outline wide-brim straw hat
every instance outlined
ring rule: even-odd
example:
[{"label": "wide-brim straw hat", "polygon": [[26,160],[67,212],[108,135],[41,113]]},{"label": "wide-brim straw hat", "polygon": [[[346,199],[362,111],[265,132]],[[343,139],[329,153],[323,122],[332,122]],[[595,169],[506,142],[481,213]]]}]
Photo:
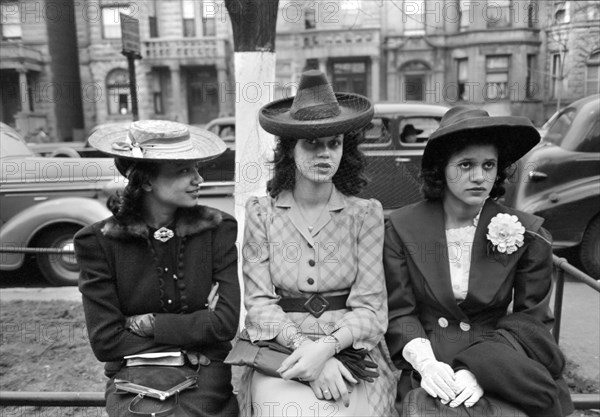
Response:
[{"label": "wide-brim straw hat", "polygon": [[178,161],[193,160],[202,161],[212,159],[222,154],[227,148],[225,143],[216,135],[204,129],[176,122],[161,120],[139,120],[128,125],[118,124],[105,126],[95,131],[88,140],[89,144],[100,151],[115,157],[119,157],[131,159],[153,161]]},{"label": "wide-brim straw hat", "polygon": [[366,126],[373,116],[374,112],[372,103],[362,95],[350,93],[335,93],[329,83],[325,74],[317,70],[309,70],[302,74],[297,93],[294,97],[274,101],[262,107],[259,113],[259,122],[264,130],[277,136],[296,139],[326,137],[346,133]]},{"label": "wide-brim straw hat", "polygon": [[487,111],[466,106],[455,106],[446,112],[441,121],[439,127],[430,137],[425,148],[422,159],[422,169],[432,169],[441,161],[446,160],[456,149],[457,143],[473,142],[474,145],[482,141],[491,142],[495,145],[498,151],[502,169],[514,163],[540,142],[540,134],[528,118],[517,116],[490,116]]}]

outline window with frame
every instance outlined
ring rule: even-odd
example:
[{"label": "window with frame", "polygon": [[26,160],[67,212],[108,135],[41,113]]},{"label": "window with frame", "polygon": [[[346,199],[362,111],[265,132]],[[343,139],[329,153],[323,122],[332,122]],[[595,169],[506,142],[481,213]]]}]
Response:
[{"label": "window with frame", "polygon": [[552,61],[551,62],[551,75],[552,79],[551,86],[551,98],[557,98],[560,90],[561,90],[562,66],[562,59],[560,53],[554,53],[551,57]]},{"label": "window with frame", "polygon": [[421,35],[425,34],[425,0],[405,0],[403,4],[403,9],[404,35],[409,36]]},{"label": "window with frame", "polygon": [[2,33],[2,40],[17,39],[21,39],[22,37],[21,16],[19,2],[17,1],[2,1],[0,4],[0,25]]},{"label": "window with frame", "polygon": [[159,37],[158,22],[156,10],[157,4],[157,0],[148,0],[146,3],[148,8],[147,13],[148,11],[149,33],[150,38],[155,38]]},{"label": "window with frame", "polygon": [[508,88],[509,70],[509,64],[510,60],[508,55],[501,56],[486,56],[486,80],[485,99],[491,100],[504,99],[508,98],[509,94]]},{"label": "window with frame", "polygon": [[559,24],[568,23],[570,19],[567,1],[562,0],[560,1],[554,1],[553,8],[553,18],[555,24]]},{"label": "window with frame", "polygon": [[488,0],[487,3],[484,16],[488,28],[497,28],[510,27],[512,19],[512,0]]},{"label": "window with frame", "polygon": [[334,91],[342,91],[359,94],[367,96],[367,65],[365,61],[356,61],[352,62],[334,62],[332,65],[332,73]]},{"label": "window with frame", "polygon": [[[434,131],[438,129],[441,119],[430,117],[409,117],[401,120],[398,126],[399,130],[398,134],[401,139],[401,141],[404,145],[417,146],[423,146]],[[402,133],[407,125],[412,125],[415,129],[423,131],[417,134],[416,142],[410,143],[402,140]]]},{"label": "window with frame", "polygon": [[202,12],[203,32],[203,36],[216,36],[216,14],[217,6],[213,0],[204,0],[202,3]]},{"label": "window with frame", "polygon": [[600,93],[600,50],[596,50],[591,54],[586,63],[586,71],[585,94],[588,95]]},{"label": "window with frame", "polygon": [[526,84],[525,88],[526,98],[530,99],[534,98],[536,90],[536,85],[533,81],[536,62],[536,55],[532,54],[527,54],[527,65]]},{"label": "window with frame", "polygon": [[386,147],[390,145],[392,140],[389,130],[391,119],[387,117],[381,117],[375,116],[367,126],[365,130],[365,136],[364,140],[361,144],[361,148],[370,148],[368,149]]},{"label": "window with frame", "polygon": [[471,15],[472,11],[471,10],[471,6],[474,0],[460,0],[459,6],[460,8],[460,30],[467,30],[470,26],[472,22],[473,17]]},{"label": "window with frame", "polygon": [[196,37],[196,22],[195,15],[196,17],[195,6],[195,0],[182,0],[182,15],[183,33],[183,37]]},{"label": "window with frame", "polygon": [[456,60],[457,76],[457,96],[458,100],[462,100],[464,101],[468,100],[466,88],[466,85],[468,77],[468,58],[461,58]]},{"label": "window with frame", "polygon": [[116,114],[125,115],[130,114],[131,110],[131,105],[130,86],[128,72],[127,70],[120,68],[112,70],[107,76],[106,80],[108,109],[108,113],[112,115],[118,115]]},{"label": "window with frame", "polygon": [[103,39],[121,39],[121,29],[120,14],[122,13],[128,15],[132,15],[132,9],[127,5],[112,5],[108,6],[103,6],[101,10],[102,10],[102,19]]},{"label": "window with frame", "polygon": [[538,20],[537,13],[537,8],[538,6],[535,0],[529,0],[529,2],[526,7],[528,28],[534,28]]},{"label": "window with frame", "polygon": [[316,13],[315,8],[319,6],[318,5],[317,3],[313,3],[304,8],[303,13],[304,11],[304,19],[305,29],[315,29],[317,25],[316,18]]}]

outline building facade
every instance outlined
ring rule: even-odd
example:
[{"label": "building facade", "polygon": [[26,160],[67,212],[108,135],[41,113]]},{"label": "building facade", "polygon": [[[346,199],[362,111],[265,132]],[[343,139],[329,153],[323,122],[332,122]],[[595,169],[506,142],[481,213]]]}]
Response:
[{"label": "building facade", "polygon": [[66,140],[81,140],[83,136],[83,118],[73,6],[59,0],[21,1],[0,1],[0,30],[2,37],[0,41],[0,120],[15,127],[27,140],[35,141]]},{"label": "building facade", "polygon": [[[376,102],[417,102],[477,105],[496,115],[520,114],[541,125],[557,108],[600,90],[600,0],[347,0],[343,1],[279,0],[276,43],[277,62],[274,99],[293,95],[302,72],[315,67],[327,73],[336,90],[364,94]],[[120,13],[139,20],[141,59],[134,61],[139,118],[160,118],[201,125],[216,117],[233,114],[236,100],[245,97],[234,79],[231,23],[223,0],[140,0],[127,3],[110,0],[73,2],[73,7],[57,0],[2,0],[0,27],[3,34],[0,65],[2,87],[1,120],[15,126],[30,137],[43,128],[54,140],[83,139],[96,124],[132,120],[129,67],[122,53]]]}]

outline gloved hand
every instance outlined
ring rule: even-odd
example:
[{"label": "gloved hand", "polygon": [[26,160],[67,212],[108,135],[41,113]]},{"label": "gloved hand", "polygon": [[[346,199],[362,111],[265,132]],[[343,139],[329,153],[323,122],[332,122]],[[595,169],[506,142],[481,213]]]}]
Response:
[{"label": "gloved hand", "polygon": [[466,369],[460,369],[455,374],[456,387],[458,396],[449,403],[450,407],[456,407],[464,403],[465,407],[471,407],[483,396],[484,392],[478,383],[473,373]]},{"label": "gloved hand", "polygon": [[149,314],[138,315],[127,317],[125,325],[126,329],[138,336],[145,337],[154,337],[155,316],[151,313],[147,313]]},{"label": "gloved hand", "polygon": [[372,383],[380,374],[374,370],[379,366],[377,364],[367,359],[366,360],[367,350],[365,349],[357,349],[351,347],[344,349],[334,356],[337,359],[349,370],[355,379],[361,379]]},{"label": "gloved hand", "polygon": [[423,363],[419,372],[421,375],[421,387],[425,389],[425,391],[433,397],[439,397],[443,402],[447,402],[455,398],[455,380],[454,372],[448,364],[433,359]]},{"label": "gloved hand", "polygon": [[454,372],[452,368],[447,364],[436,359],[429,340],[424,338],[415,338],[406,344],[402,351],[403,356],[421,376],[421,386],[427,393],[433,397],[439,397],[445,405],[456,397],[455,389]]}]

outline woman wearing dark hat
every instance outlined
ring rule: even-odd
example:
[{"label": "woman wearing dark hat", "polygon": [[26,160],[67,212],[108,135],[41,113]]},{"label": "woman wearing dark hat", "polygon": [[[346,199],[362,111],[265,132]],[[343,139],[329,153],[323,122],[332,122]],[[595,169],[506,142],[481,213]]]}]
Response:
[{"label": "woman wearing dark hat", "polygon": [[418,135],[424,131],[420,129],[416,129],[413,124],[407,124],[404,128],[400,136],[401,141],[407,143],[416,143],[418,140]]},{"label": "woman wearing dark hat", "polygon": [[[223,364],[238,326],[240,294],[237,272],[236,221],[229,215],[213,208],[198,205],[199,189],[202,179],[197,170],[198,164],[217,156],[225,150],[225,145],[216,135],[201,129],[166,121],[145,120],[132,123],[129,127],[104,128],[94,133],[89,140],[92,146],[115,157],[116,168],[129,180],[122,194],[108,201],[113,217],[82,229],[75,237],[75,250],[81,273],[79,283],[91,346],[97,358],[105,363],[105,372],[109,379],[106,392],[106,408],[109,416],[134,416],[131,412],[145,408],[149,415],[202,416],[237,416],[239,411],[236,399],[232,391],[230,366]],[[165,391],[187,378],[198,379],[198,383],[169,398],[179,405],[174,415],[163,409],[174,406],[174,402],[154,400],[149,396],[140,398],[115,385],[125,381]]]},{"label": "woman wearing dark hat", "polygon": [[389,301],[390,320],[386,338],[394,364],[403,371],[398,388],[404,416],[418,416],[428,412],[446,415],[498,415],[498,409],[517,415],[562,416],[572,412],[568,391],[560,375],[562,368],[557,362],[547,368],[548,360],[535,360],[528,354],[523,330],[543,337],[535,338],[558,358],[563,357],[547,331],[553,320],[549,305],[551,291],[552,255],[549,233],[541,227],[544,219],[499,205],[495,200],[504,193],[503,185],[511,165],[538,143],[539,135],[528,119],[520,117],[491,117],[484,111],[458,106],[448,111],[426,145],[422,161],[423,190],[425,201],[399,209],[391,214],[385,230],[384,261]]},{"label": "woman wearing dark hat", "polygon": [[[252,341],[274,341],[293,350],[278,370],[280,378],[267,376],[259,372],[247,372],[241,388],[245,411],[258,415],[286,415],[288,407],[297,415],[386,416],[394,413],[395,377],[384,359],[387,351],[382,341],[387,324],[386,295],[382,261],[383,212],[379,202],[355,197],[365,182],[363,178],[364,156],[357,148],[365,127],[373,116],[373,107],[365,97],[353,94],[334,93],[323,72],[313,70],[303,73],[296,97],[270,103],[261,109],[258,117],[263,128],[277,137],[273,177],[267,185],[268,196],[247,201],[243,268],[245,285],[246,329]],[[368,376],[362,379],[359,374],[353,373],[338,358],[351,351],[374,363],[361,362]]]}]

